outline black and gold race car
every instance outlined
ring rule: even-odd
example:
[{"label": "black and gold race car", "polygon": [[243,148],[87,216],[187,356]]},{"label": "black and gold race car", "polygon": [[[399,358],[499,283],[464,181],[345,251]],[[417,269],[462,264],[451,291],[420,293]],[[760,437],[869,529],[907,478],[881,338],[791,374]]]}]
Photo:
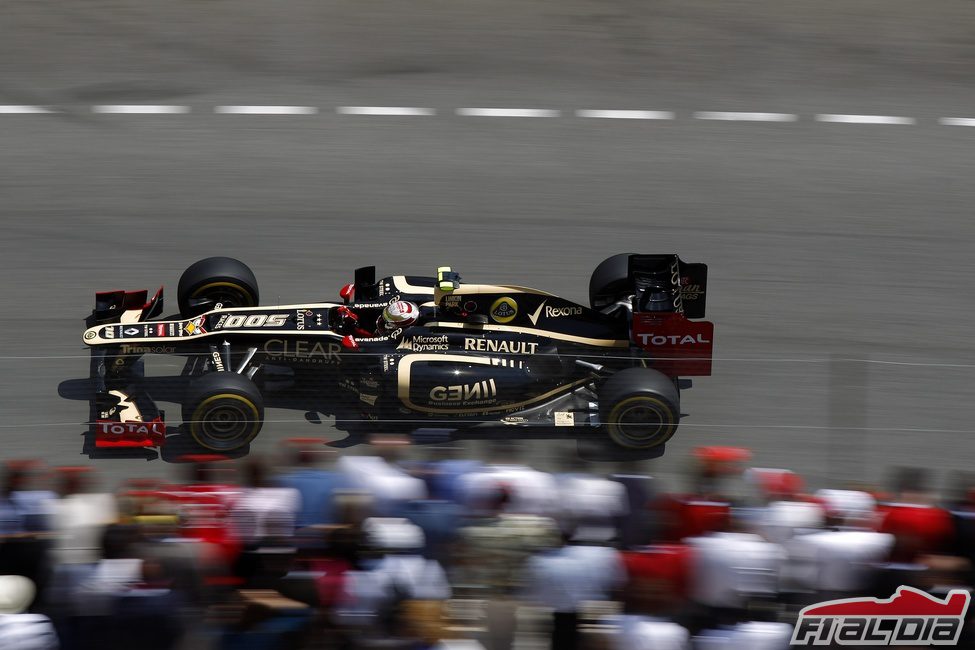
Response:
[{"label": "black and gold race car", "polygon": [[[391,276],[376,280],[374,267],[359,268],[336,302],[262,306],[254,272],[238,260],[220,257],[201,260],[184,271],[177,289],[179,314],[163,318],[162,288],[149,300],[147,291],[99,293],[82,339],[91,350],[91,424],[94,450],[164,447],[169,436],[184,434],[211,453],[242,453],[266,423],[265,408],[301,409],[313,422],[321,414],[334,416],[336,428],[351,434],[335,445],[354,444],[365,434],[404,433],[421,442],[475,436],[574,437],[629,458],[660,454],[681,418],[680,388],[689,384],[684,377],[710,374],[714,324],[704,320],[708,267],[684,262],[675,254],[620,254],[599,263],[590,279],[588,306],[537,289],[501,284],[468,284],[446,266],[435,277]],[[389,303],[407,301],[419,307],[420,318],[407,327],[375,330],[373,326]],[[146,372],[146,356],[165,355],[181,359],[181,371],[158,377]],[[182,427],[168,426],[159,402],[177,403],[182,409]]]}]

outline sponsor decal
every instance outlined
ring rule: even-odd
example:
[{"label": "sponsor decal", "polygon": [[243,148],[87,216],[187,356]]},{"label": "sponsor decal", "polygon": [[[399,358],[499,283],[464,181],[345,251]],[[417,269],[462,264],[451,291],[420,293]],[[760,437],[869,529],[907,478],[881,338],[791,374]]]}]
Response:
[{"label": "sponsor decal", "polygon": [[682,300],[686,300],[693,301],[698,299],[703,295],[704,291],[700,284],[690,284],[690,277],[682,277],[681,282],[680,293]]},{"label": "sponsor decal", "polygon": [[96,337],[96,333],[92,330],[88,331],[84,334],[84,339],[86,340],[90,340]]},{"label": "sponsor decal", "polygon": [[681,279],[679,267],[679,264],[675,258],[671,265],[671,287],[678,287],[677,291],[673,293],[674,312],[683,313],[683,300],[682,293],[679,289],[681,285]]},{"label": "sponsor decal", "polygon": [[211,354],[216,370],[221,372],[225,370],[224,364],[220,354],[218,351],[214,350]]},{"label": "sponsor decal", "polygon": [[520,416],[508,416],[501,419],[501,423],[508,425],[514,425],[523,423],[527,422],[527,418]]},{"label": "sponsor decal", "polygon": [[567,305],[569,306],[555,307],[548,306],[545,310],[545,316],[548,318],[558,318],[572,316],[581,316],[583,312],[583,308],[579,306]]},{"label": "sponsor decal", "polygon": [[124,334],[128,336],[135,336],[139,334],[139,329],[134,327],[131,327],[124,330]]},{"label": "sponsor decal", "polygon": [[322,364],[336,364],[341,363],[340,353],[342,349],[340,343],[300,340],[269,339],[263,346],[263,351],[271,360],[278,360]]},{"label": "sponsor decal", "polygon": [[554,413],[554,423],[556,427],[571,427],[575,426],[575,415],[573,412],[565,411],[558,411]]},{"label": "sponsor decal", "polygon": [[214,328],[215,330],[220,329],[221,329],[229,316],[225,314],[226,315],[222,315],[216,324]]},{"label": "sponsor decal", "polygon": [[[110,326],[103,328],[102,333],[102,337],[109,339],[114,339],[116,335],[116,326]],[[121,329],[120,325],[117,329]]]},{"label": "sponsor decal", "polygon": [[374,390],[378,390],[379,386],[379,381],[373,378],[363,378],[361,381],[361,387]]},{"label": "sponsor decal", "polygon": [[525,361],[509,358],[490,358],[490,365],[523,369]]},{"label": "sponsor decal", "polygon": [[843,646],[934,646],[957,645],[971,597],[967,590],[951,590],[946,598],[939,599],[913,587],[901,586],[890,599],[852,598],[827,601],[803,608],[796,623],[791,644],[802,646],[810,645],[821,646],[836,644]]},{"label": "sponsor decal", "polygon": [[309,310],[296,310],[296,328],[299,330],[304,330],[306,326],[306,318],[312,316],[313,312]]},{"label": "sponsor decal", "polygon": [[517,316],[518,308],[516,301],[509,297],[501,297],[494,301],[490,309],[490,315],[493,320],[498,323],[506,323],[510,322]]},{"label": "sponsor decal", "polygon": [[158,337],[165,337],[166,335],[166,328],[165,324],[158,324],[156,327],[156,333]]},{"label": "sponsor decal", "polygon": [[168,328],[168,336],[172,337],[173,336],[175,335],[175,324],[173,323],[169,323]]},{"label": "sponsor decal", "polygon": [[153,334],[151,334],[154,328],[151,325],[147,324],[143,326],[143,336],[147,338],[151,336]]},{"label": "sponsor decal", "polygon": [[537,309],[528,316],[533,326],[536,326],[543,313],[546,318],[559,318],[573,316],[581,316],[583,312],[582,306],[568,305],[559,307],[555,307],[547,305],[547,299],[544,299]]},{"label": "sponsor decal", "polygon": [[221,319],[223,329],[278,327],[284,326],[289,318],[289,314],[254,314],[248,315],[237,314],[226,316],[226,319]]},{"label": "sponsor decal", "polygon": [[543,309],[548,299],[544,299],[540,304],[536,310],[528,315],[528,317],[533,326],[536,326],[539,318],[540,318]]},{"label": "sponsor decal", "polygon": [[205,319],[202,316],[190,321],[184,326],[183,331],[185,331],[187,335],[193,335],[205,333],[204,323]]},{"label": "sponsor decal", "polygon": [[405,337],[397,347],[398,350],[404,350],[416,352],[426,352],[431,351],[435,352],[446,351],[449,349],[448,336],[444,334],[442,335],[416,335]]},{"label": "sponsor decal", "polygon": [[533,354],[537,351],[538,343],[512,340],[498,340],[479,338],[466,337],[464,341],[464,350],[472,351],[491,352],[499,352],[511,354]]},{"label": "sponsor decal", "polygon": [[150,345],[141,345],[123,344],[121,347],[121,354],[169,354],[175,352],[175,347],[170,346]]},{"label": "sponsor decal", "polygon": [[166,432],[165,423],[159,420],[155,420],[147,423],[131,421],[127,422],[109,422],[101,421],[97,423],[97,433],[116,436],[135,435],[150,436],[148,435],[164,436]]},{"label": "sponsor decal", "polygon": [[671,345],[706,344],[711,343],[710,339],[705,339],[703,334],[699,334],[693,335],[689,334],[683,335],[656,335],[652,333],[640,333],[638,336],[642,344],[658,346]]},{"label": "sponsor decal", "polygon": [[431,401],[438,402],[459,402],[465,404],[484,404],[494,402],[497,395],[497,389],[494,378],[470,384],[462,384],[446,386],[436,386],[431,389],[429,395]]}]

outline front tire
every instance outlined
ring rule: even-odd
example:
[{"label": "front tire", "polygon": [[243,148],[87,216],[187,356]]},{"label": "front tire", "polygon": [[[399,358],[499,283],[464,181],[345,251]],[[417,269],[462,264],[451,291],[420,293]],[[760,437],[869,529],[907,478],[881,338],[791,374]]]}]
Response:
[{"label": "front tire", "polygon": [[665,444],[676,432],[680,418],[679,391],[673,380],[656,370],[640,367],[624,369],[608,378],[599,390],[600,418],[612,442],[623,448],[645,450]]},{"label": "front tire", "polygon": [[263,399],[256,385],[244,376],[231,372],[213,372],[195,379],[190,386],[183,404],[183,420],[193,438],[199,445],[216,452],[230,452],[246,446],[256,437],[262,428],[264,417]]},{"label": "front tire", "polygon": [[217,303],[223,308],[256,307],[259,303],[259,292],[255,275],[247,265],[236,259],[225,257],[212,257],[198,261],[186,269],[179,280],[177,296],[180,313],[184,318],[192,318],[212,309]]}]

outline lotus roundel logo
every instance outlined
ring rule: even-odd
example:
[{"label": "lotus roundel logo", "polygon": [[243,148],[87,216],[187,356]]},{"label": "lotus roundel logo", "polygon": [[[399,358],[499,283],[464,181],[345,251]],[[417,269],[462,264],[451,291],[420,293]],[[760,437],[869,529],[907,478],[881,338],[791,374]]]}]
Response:
[{"label": "lotus roundel logo", "polygon": [[518,306],[514,299],[507,297],[501,297],[494,301],[491,306],[490,313],[491,317],[495,322],[502,323],[507,323],[511,321],[517,316],[518,310]]},{"label": "lotus roundel logo", "polygon": [[890,599],[852,598],[828,601],[805,607],[801,611],[794,630],[791,645],[818,646],[837,644],[843,646],[944,646],[957,645],[971,597],[970,592],[963,590],[953,590],[942,600],[913,587],[901,586]]}]

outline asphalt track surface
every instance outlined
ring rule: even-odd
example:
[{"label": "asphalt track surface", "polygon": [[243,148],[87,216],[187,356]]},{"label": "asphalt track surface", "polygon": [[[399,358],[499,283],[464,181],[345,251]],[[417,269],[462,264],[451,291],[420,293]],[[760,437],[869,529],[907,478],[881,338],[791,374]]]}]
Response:
[{"label": "asphalt track surface", "polygon": [[[601,259],[618,252],[673,252],[710,265],[709,316],[717,325],[715,371],[683,396],[687,417],[664,458],[646,464],[649,471],[671,477],[698,444],[741,444],[754,450],[756,465],[795,468],[814,482],[879,481],[893,465],[921,465],[938,469],[940,479],[975,462],[975,353],[972,348],[975,129],[940,124],[942,117],[975,117],[975,5],[966,2],[858,1],[412,1],[151,2],[10,0],[0,11],[0,105],[55,107],[53,114],[0,114],[0,358],[1,457],[41,457],[53,464],[87,464],[80,452],[86,405],[57,396],[61,382],[87,375],[81,318],[91,310],[93,290],[168,286],[173,294],[180,271],[198,258],[218,254],[247,260],[259,277],[265,302],[331,298],[357,265],[374,262],[382,273],[426,274],[448,263],[470,280],[532,285],[584,301],[589,272]],[[289,435],[336,435],[327,424],[309,425],[299,413],[280,411],[254,448],[268,452]],[[96,461],[109,478],[171,474],[165,462]],[[214,111],[224,105],[316,106],[306,115],[238,115]],[[797,116],[785,122],[699,120],[701,111],[783,113]],[[672,111],[673,120],[585,119],[578,110]],[[550,118],[476,117],[456,113],[462,107],[541,109]],[[821,114],[906,116],[906,124],[853,124],[816,121]],[[427,107],[434,115],[349,115],[340,106]],[[120,114],[94,109],[106,105],[180,105],[188,109],[176,114]],[[528,446],[533,463],[557,459],[565,446],[545,441]]]}]

